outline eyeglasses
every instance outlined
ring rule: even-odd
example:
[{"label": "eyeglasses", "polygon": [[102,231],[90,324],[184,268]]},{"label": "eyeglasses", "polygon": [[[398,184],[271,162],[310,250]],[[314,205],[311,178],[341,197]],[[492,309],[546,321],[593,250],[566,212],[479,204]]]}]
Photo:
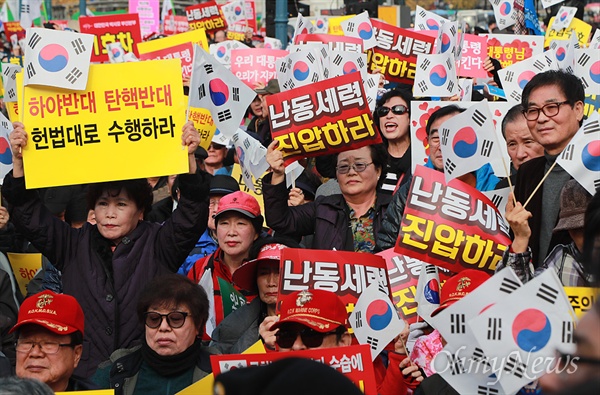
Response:
[{"label": "eyeglasses", "polygon": [[280,329],[276,334],[276,343],[281,348],[292,348],[298,336],[300,336],[303,343],[306,347],[311,348],[321,347],[325,336],[335,334],[336,331],[327,332],[325,333],[319,332],[309,328],[299,330],[288,330]]},{"label": "eyeglasses", "polygon": [[381,106],[376,109],[376,112],[379,117],[386,116],[390,111],[391,110],[393,114],[398,115],[403,115],[403,114],[408,112],[408,108],[406,106],[402,105],[396,105],[389,108],[390,107]]},{"label": "eyeglasses", "polygon": [[63,344],[56,342],[44,341],[40,342],[36,342],[25,340],[18,340],[15,344],[15,348],[17,352],[27,353],[31,352],[36,345],[40,346],[41,351],[49,355],[58,353],[60,347],[74,347],[76,344],[73,343]]},{"label": "eyeglasses", "polygon": [[545,116],[549,117],[553,117],[557,115],[559,111],[561,105],[569,103],[569,101],[564,101],[562,102],[550,103],[545,105],[540,108],[536,107],[531,107],[523,111],[525,118],[529,121],[536,121],[539,117],[540,111],[544,113]]},{"label": "eyeglasses", "polygon": [[191,314],[184,312],[174,311],[167,314],[162,314],[155,312],[148,312],[144,313],[145,319],[145,325],[151,329],[155,329],[161,326],[164,317],[166,317],[169,326],[174,329],[181,328],[185,323],[186,317]]},{"label": "eyeglasses", "polygon": [[336,167],[337,172],[340,174],[347,174],[350,170],[351,168],[358,173],[365,171],[367,167],[373,163],[374,162],[366,163],[362,163],[358,162],[350,165],[341,165]]}]

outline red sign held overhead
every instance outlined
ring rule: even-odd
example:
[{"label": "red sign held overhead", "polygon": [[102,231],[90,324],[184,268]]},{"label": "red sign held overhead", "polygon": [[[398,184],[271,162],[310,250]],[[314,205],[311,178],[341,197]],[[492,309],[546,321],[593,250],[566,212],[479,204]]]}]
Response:
[{"label": "red sign held overhead", "polygon": [[95,35],[94,48],[91,59],[92,62],[109,62],[107,45],[116,42],[121,42],[123,49],[127,52],[133,52],[138,58],[137,44],[142,42],[139,18],[138,14],[117,14],[113,15],[95,16],[91,17],[85,16],[80,17],[80,28],[81,32]]},{"label": "red sign held overhead", "polygon": [[223,30],[227,28],[227,24],[218,6],[215,1],[209,1],[204,3],[186,7],[186,16],[191,30],[203,29],[207,32],[214,32],[218,30]]}]

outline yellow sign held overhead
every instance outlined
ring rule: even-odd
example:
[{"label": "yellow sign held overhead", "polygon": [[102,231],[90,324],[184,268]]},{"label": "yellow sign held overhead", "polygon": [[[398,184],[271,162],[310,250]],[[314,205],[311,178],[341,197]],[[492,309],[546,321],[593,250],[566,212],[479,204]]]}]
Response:
[{"label": "yellow sign held overhead", "polygon": [[137,44],[138,53],[143,54],[153,52],[190,42],[193,44],[197,44],[203,48],[208,52],[209,48],[207,37],[204,29],[197,29],[154,40],[138,43]]},{"label": "yellow sign held overhead", "polygon": [[26,285],[30,282],[41,267],[42,261],[42,255],[39,253],[14,253],[8,252],[7,255],[17,282],[21,291],[22,295],[27,295]]}]

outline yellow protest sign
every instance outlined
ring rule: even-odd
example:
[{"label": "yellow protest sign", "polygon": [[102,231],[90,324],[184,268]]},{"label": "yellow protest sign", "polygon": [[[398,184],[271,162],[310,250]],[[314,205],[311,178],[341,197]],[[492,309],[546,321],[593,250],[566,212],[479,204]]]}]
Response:
[{"label": "yellow protest sign", "polygon": [[138,53],[143,54],[158,51],[164,49],[191,42],[193,44],[198,44],[208,52],[209,51],[209,47],[205,31],[204,29],[197,29],[154,40],[138,43],[137,44]]},{"label": "yellow protest sign", "polygon": [[[211,374],[202,379],[181,391],[175,395],[186,395],[209,394],[213,394],[214,376],[215,375]],[[241,354],[265,354],[266,352],[261,340],[258,340],[257,342],[243,352]]]},{"label": "yellow protest sign", "polygon": [[216,131],[216,126],[213,120],[209,109],[204,108],[200,108],[190,107],[188,116],[188,120],[192,120],[195,126],[199,133],[200,137],[200,146],[207,150]]},{"label": "yellow protest sign", "polygon": [[20,289],[23,295],[27,294],[26,286],[35,275],[37,271],[41,268],[42,256],[40,253],[14,253],[8,252],[7,255]]},{"label": "yellow protest sign", "polygon": [[5,103],[9,117],[9,121],[14,122],[19,121],[18,102],[7,102],[9,103]]},{"label": "yellow protest sign", "polygon": [[33,188],[151,177],[185,173],[189,171],[187,151],[181,144],[181,134],[185,119],[186,105],[181,84],[181,65],[178,59],[125,63],[91,65],[89,75],[87,90],[74,92],[57,88],[38,86],[26,86],[24,92],[24,110],[22,115],[29,137],[28,143],[23,152],[27,188]]},{"label": "yellow protest sign", "polygon": [[[262,178],[258,179],[253,178],[253,182],[255,191],[252,190],[245,185],[242,170],[240,165],[236,163],[233,167],[231,175],[238,183],[241,191],[245,192],[255,197],[259,204],[263,217],[265,217],[265,211],[263,198],[262,193]],[[266,226],[266,222],[263,221],[263,226]]]},{"label": "yellow protest sign", "polygon": [[341,27],[341,22],[356,16],[357,15],[346,15],[344,16],[340,16],[330,17],[328,20],[328,34],[337,35],[343,36],[344,34],[343,30]]},{"label": "yellow protest sign", "polygon": [[573,31],[577,34],[579,45],[583,48],[587,47],[588,41],[592,28],[592,26],[577,18],[573,18],[571,23],[569,26],[558,31],[552,29],[555,17],[552,17],[549,22],[549,26],[546,32],[544,46],[548,48],[552,40],[569,40]]},{"label": "yellow protest sign", "polygon": [[581,318],[593,305],[597,299],[600,288],[584,287],[564,287],[565,292],[572,307],[574,311],[578,318]]},{"label": "yellow protest sign", "polygon": [[57,395],[114,395],[114,392],[115,393],[113,389],[107,389],[105,390],[93,390],[81,391],[59,392],[54,393]]}]

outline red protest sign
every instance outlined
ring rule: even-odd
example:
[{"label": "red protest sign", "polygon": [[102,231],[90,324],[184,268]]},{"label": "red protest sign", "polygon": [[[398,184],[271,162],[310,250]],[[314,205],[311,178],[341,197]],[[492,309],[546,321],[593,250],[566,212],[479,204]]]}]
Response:
[{"label": "red protest sign", "polygon": [[[420,260],[403,255],[396,252],[391,248],[377,254],[385,259],[387,267],[387,271],[392,294],[392,300],[400,316],[408,322],[413,323],[418,320],[416,294],[418,281],[422,262]],[[450,277],[450,272],[440,269],[439,274],[441,284]]]},{"label": "red protest sign", "polygon": [[115,42],[121,42],[123,49],[127,52],[133,52],[138,58],[137,44],[142,42],[139,18],[138,14],[114,14],[116,15],[93,16],[94,17],[80,16],[80,24],[81,32],[95,35],[94,44],[94,48],[91,59],[92,62],[108,62],[108,58],[106,45]]},{"label": "red protest sign", "polygon": [[190,42],[186,42],[171,47],[140,54],[140,60],[170,59],[177,58],[181,59],[182,75],[185,78],[190,77],[191,75],[193,60],[193,44]]},{"label": "red protest sign", "polygon": [[294,39],[294,44],[303,44],[313,42],[328,44],[330,50],[356,52],[363,53],[363,40],[359,38],[354,37],[324,34],[299,34]]},{"label": "red protest sign", "polygon": [[301,158],[330,154],[382,142],[380,134],[374,129],[373,122],[359,71],[349,74],[310,84],[310,89],[304,86],[266,97],[269,113],[270,127],[273,138],[279,141],[279,147],[287,164]]},{"label": "red protest sign", "polygon": [[17,36],[18,40],[24,39],[26,35],[26,31],[21,26],[19,21],[12,21],[10,22],[4,22],[4,30],[7,38],[11,39],[9,38],[14,34],[18,35]]},{"label": "red protest sign", "polygon": [[209,1],[204,3],[186,7],[186,15],[189,26],[191,30],[203,29],[207,32],[212,32],[225,29],[227,24],[221,13],[221,12],[215,1]]},{"label": "red protest sign", "polygon": [[328,348],[305,350],[290,352],[272,352],[264,354],[239,354],[211,355],[211,363],[213,374],[217,375],[234,369],[266,365],[278,360],[286,358],[308,358],[332,367],[344,375],[354,383],[363,391],[365,395],[377,395],[377,388],[369,345],[352,345],[352,346]]},{"label": "red protest sign", "polygon": [[472,187],[456,179],[446,183],[443,172],[417,165],[413,178],[397,242],[395,248],[396,252],[445,268],[453,272],[459,272],[465,269],[481,269],[493,275],[496,266],[510,242],[507,228],[501,215],[493,203],[484,195]]},{"label": "red protest sign", "polygon": [[288,51],[284,50],[257,48],[251,48],[247,49],[235,49],[231,50],[231,72],[252,89],[256,89],[256,83],[260,82],[266,85],[269,80],[277,78],[276,61],[288,55]]},{"label": "red protest sign", "polygon": [[377,41],[377,46],[368,50],[367,57],[369,65],[369,70],[374,73],[377,68],[385,75],[387,80],[394,82],[413,84],[415,75],[417,54],[431,54],[432,52],[435,39],[426,35],[400,28],[375,19],[371,19]]},{"label": "red protest sign", "polygon": [[475,78],[488,78],[488,72],[483,68],[487,55],[487,41],[486,37],[469,34],[465,34],[464,39],[458,74],[460,76]]},{"label": "red protest sign", "polygon": [[189,31],[189,25],[186,16],[173,15],[175,16],[170,16],[162,23],[164,24],[163,29],[163,33],[166,35],[174,35],[179,33],[183,33]]}]

